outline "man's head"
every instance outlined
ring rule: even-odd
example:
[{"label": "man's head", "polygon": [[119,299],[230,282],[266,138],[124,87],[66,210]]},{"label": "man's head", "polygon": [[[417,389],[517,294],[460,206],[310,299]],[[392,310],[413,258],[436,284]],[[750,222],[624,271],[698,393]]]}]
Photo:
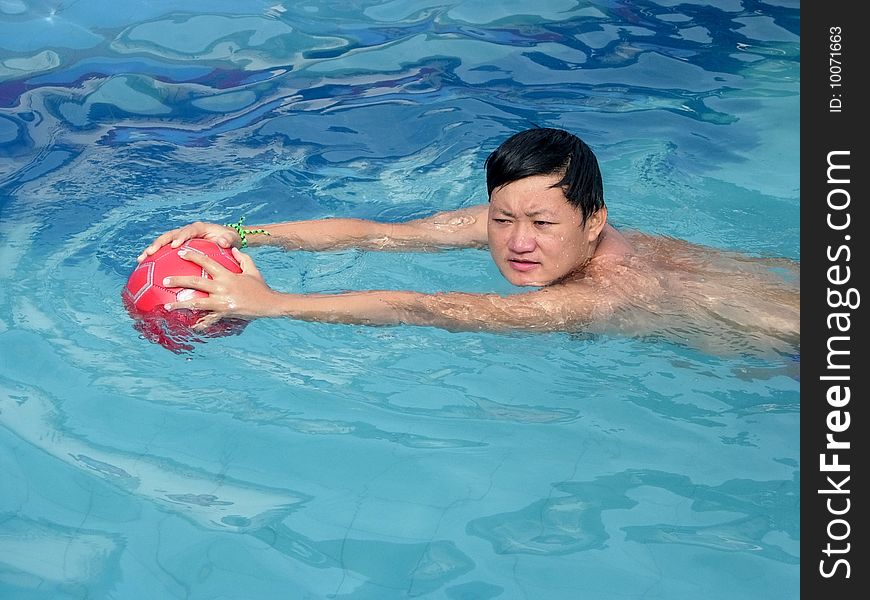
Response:
[{"label": "man's head", "polygon": [[506,140],[490,154],[485,163],[488,193],[490,197],[495,189],[515,181],[534,175],[560,175],[559,181],[555,185],[561,188],[567,201],[579,210],[583,221],[605,206],[601,173],[595,153],[580,138],[563,130],[548,128],[534,128],[515,134]]},{"label": "man's head", "polygon": [[490,200],[488,227],[489,247],[494,260],[502,273],[511,283],[521,286],[546,286],[582,269],[595,252],[599,235],[606,223],[607,211],[604,204],[601,174],[595,155],[583,141],[570,133],[554,129],[536,128],[519,133],[506,140],[486,160],[487,183]]}]

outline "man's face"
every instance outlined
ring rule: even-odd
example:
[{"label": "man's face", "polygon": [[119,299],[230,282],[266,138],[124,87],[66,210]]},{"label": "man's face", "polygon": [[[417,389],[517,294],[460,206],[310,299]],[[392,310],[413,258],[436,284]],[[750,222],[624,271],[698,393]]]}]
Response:
[{"label": "man's face", "polygon": [[487,230],[490,252],[498,268],[508,281],[517,286],[544,286],[554,282],[583,266],[589,259],[595,248],[595,243],[606,218],[606,210],[602,209],[582,225],[580,211],[568,202],[560,186],[552,187],[562,179],[560,175],[536,175],[512,182],[494,190],[490,198]]}]

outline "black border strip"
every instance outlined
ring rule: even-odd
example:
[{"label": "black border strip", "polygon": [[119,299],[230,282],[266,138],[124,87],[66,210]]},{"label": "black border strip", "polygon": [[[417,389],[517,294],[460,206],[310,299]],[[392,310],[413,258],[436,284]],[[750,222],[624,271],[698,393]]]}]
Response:
[{"label": "black border strip", "polygon": [[866,507],[867,470],[858,455],[867,455],[867,390],[868,352],[861,349],[863,341],[868,343],[864,303],[870,303],[870,296],[864,295],[867,268],[866,241],[870,228],[867,213],[868,147],[870,100],[866,92],[869,26],[857,13],[863,3],[835,0],[828,2],[805,2],[801,11],[801,260],[802,264],[801,367],[801,591],[804,597],[843,600],[865,597],[869,590],[866,546],[870,538],[864,526]]}]

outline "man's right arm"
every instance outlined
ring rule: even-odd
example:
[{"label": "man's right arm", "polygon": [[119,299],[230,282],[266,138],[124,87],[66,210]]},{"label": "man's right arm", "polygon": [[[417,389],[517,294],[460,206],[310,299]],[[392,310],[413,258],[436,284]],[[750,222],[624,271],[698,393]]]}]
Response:
[{"label": "man's right arm", "polygon": [[355,248],[378,250],[416,250],[421,251],[454,248],[487,247],[486,231],[487,205],[479,205],[474,207],[438,213],[426,218],[396,223],[344,218],[333,218],[262,225],[257,227],[269,230],[270,236],[259,235],[247,238],[250,245],[277,244],[289,249],[315,251]]},{"label": "man's right arm", "polygon": [[[488,206],[484,205],[438,213],[429,217],[405,222],[393,223],[358,219],[334,218],[247,226],[251,229],[265,229],[270,235],[259,234],[247,235],[247,243],[252,246],[274,244],[293,250],[318,251],[358,248],[378,250],[424,251],[451,248],[485,248],[487,244],[486,226]],[[139,257],[139,262],[167,243],[177,247],[189,239],[196,238],[211,239],[224,247],[239,246],[241,241],[237,233],[231,228],[215,224],[199,222],[162,234]]]}]

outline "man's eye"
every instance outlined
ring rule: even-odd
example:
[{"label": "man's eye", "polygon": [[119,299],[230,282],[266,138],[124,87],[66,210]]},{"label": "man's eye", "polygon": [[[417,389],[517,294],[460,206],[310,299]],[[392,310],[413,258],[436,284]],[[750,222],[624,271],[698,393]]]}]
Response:
[{"label": "man's eye", "polygon": [[554,225],[556,223],[545,221],[534,221],[535,225],[542,226]]},{"label": "man's eye", "polygon": [[510,221],[509,219],[503,218],[493,218],[493,222],[494,221],[497,223],[509,223]]}]

